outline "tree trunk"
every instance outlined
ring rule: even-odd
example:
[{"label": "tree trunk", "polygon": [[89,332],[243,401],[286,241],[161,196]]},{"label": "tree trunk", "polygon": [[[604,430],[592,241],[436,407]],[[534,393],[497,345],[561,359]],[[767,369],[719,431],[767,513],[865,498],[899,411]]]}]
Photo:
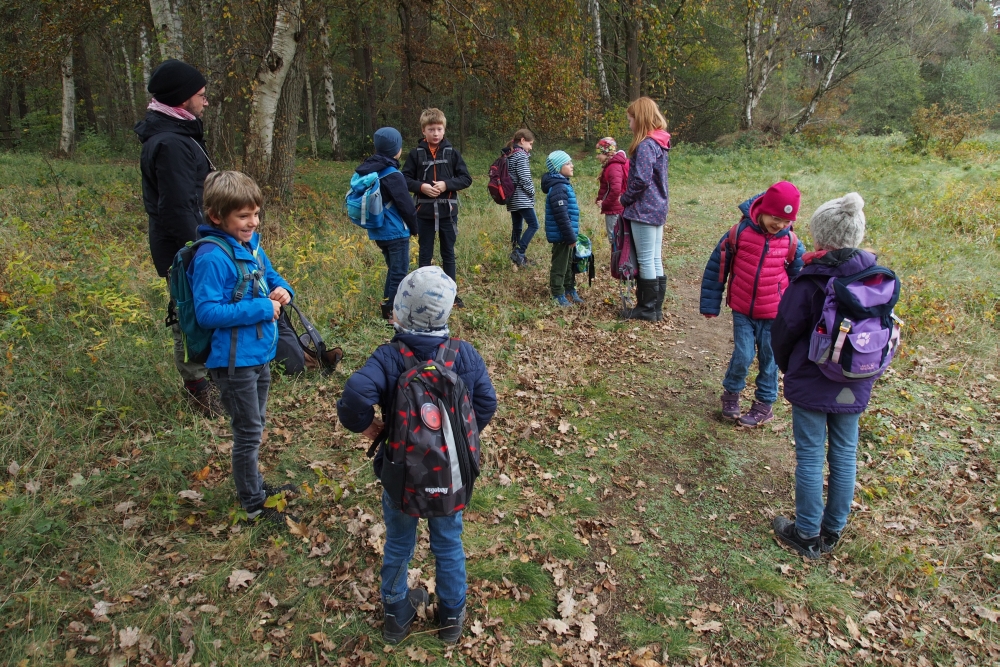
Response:
[{"label": "tree trunk", "polygon": [[74,73],[76,77],[76,86],[79,90],[79,96],[83,101],[87,124],[92,132],[98,132],[98,124],[92,91],[90,86],[89,65],[86,57],[85,46],[82,38],[74,40]]},{"label": "tree trunk", "polygon": [[334,92],[333,75],[330,54],[329,27],[325,16],[322,16],[320,26],[320,40],[322,51],[323,74],[329,136],[334,159],[340,160],[343,156],[340,143],[337,110]]},{"label": "tree trunk", "polygon": [[149,0],[150,7],[159,45],[162,61],[171,58],[184,59],[184,46],[181,16],[181,0]]},{"label": "tree trunk", "polygon": [[846,0],[843,19],[840,24],[833,53],[829,59],[825,72],[808,105],[797,121],[792,131],[793,135],[799,133],[806,125],[814,114],[822,98],[830,88],[836,70],[844,56],[848,32],[851,28],[855,0]]},{"label": "tree trunk", "polygon": [[0,80],[0,146],[7,148],[13,148],[14,144],[14,135],[11,120],[11,104],[13,96],[13,90],[6,80]]},{"label": "tree trunk", "polygon": [[292,200],[296,150],[306,71],[306,48],[298,48],[295,54],[283,87],[276,114],[274,137],[274,153],[267,188],[273,200],[284,206],[290,205]]},{"label": "tree trunk", "polygon": [[16,83],[16,93],[18,116],[22,128],[28,127],[27,118],[29,111],[26,94],[25,79],[23,73],[18,79]]},{"label": "tree trunk", "polygon": [[59,154],[63,156],[71,155],[75,147],[75,112],[76,98],[73,67],[73,52],[71,41],[61,64],[62,88],[62,123],[59,147]]},{"label": "tree trunk", "polygon": [[739,128],[745,131],[753,128],[753,114],[769,83],[769,77],[776,67],[775,58],[777,23],[776,17],[768,14],[765,0],[752,0],[748,2],[744,25],[744,49],[746,70],[743,88]]},{"label": "tree trunk", "polygon": [[127,46],[123,43],[120,48],[123,56],[126,76],[126,83],[128,90],[128,102],[130,105],[133,119],[137,118],[138,110],[139,109],[138,100],[136,96],[134,74],[131,59],[128,52]]},{"label": "tree trunk", "polygon": [[139,34],[140,40],[140,55],[142,64],[143,90],[148,102],[151,96],[148,92],[148,85],[152,70],[152,61],[150,45],[147,30],[145,25],[141,25]]},{"label": "tree trunk", "polygon": [[369,142],[375,129],[376,99],[371,48],[368,29],[362,25],[360,17],[355,17],[354,23],[354,46],[353,51],[355,70],[360,77],[358,91],[358,103],[362,110],[362,132]]},{"label": "tree trunk", "polygon": [[318,157],[317,142],[317,131],[313,91],[310,74],[306,70],[305,75],[305,82],[307,103],[308,123],[308,127],[310,139],[311,155],[314,159]]},{"label": "tree trunk", "polygon": [[639,52],[639,19],[635,14],[635,6],[630,4],[628,16],[626,18],[626,58],[628,95],[630,102],[641,96],[641,66]]},{"label": "tree trunk", "polygon": [[593,23],[594,35],[594,56],[598,82],[598,86],[602,101],[605,110],[609,109],[611,105],[611,98],[606,76],[603,58],[600,7],[598,0],[589,0],[590,10]]},{"label": "tree trunk", "polygon": [[224,100],[225,96],[221,94],[222,82],[222,68],[216,46],[218,37],[216,27],[215,18],[218,7],[216,0],[199,0],[202,28],[204,59],[206,70],[204,74],[207,81],[208,92],[211,96],[211,104],[205,109],[203,117],[206,134],[206,143],[210,153],[217,156],[219,152],[220,136],[222,132],[222,118]]},{"label": "tree trunk", "polygon": [[412,8],[409,2],[403,0],[398,3],[397,8],[400,20],[400,30],[402,41],[402,56],[401,60],[402,74],[401,78],[402,122],[403,127],[408,128],[415,124],[419,106],[416,102],[416,85],[413,73],[413,64],[416,58],[413,49],[413,23]]},{"label": "tree trunk", "polygon": [[301,10],[301,0],[284,0],[277,9],[270,47],[261,62],[255,80],[250,104],[248,128],[244,150],[244,170],[260,183],[269,182],[274,140],[275,117],[282,89],[296,54]]}]

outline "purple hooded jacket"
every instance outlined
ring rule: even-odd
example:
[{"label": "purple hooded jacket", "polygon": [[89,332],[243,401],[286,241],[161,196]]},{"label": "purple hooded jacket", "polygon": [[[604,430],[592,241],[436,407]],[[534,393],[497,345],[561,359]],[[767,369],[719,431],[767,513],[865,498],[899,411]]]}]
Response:
[{"label": "purple hooded jacket", "polygon": [[668,174],[670,134],[662,130],[655,130],[639,144],[631,161],[629,173],[625,189],[620,198],[620,203],[624,206],[623,217],[629,220],[657,226],[665,225],[668,212]]},{"label": "purple hooded jacket", "polygon": [[853,275],[877,263],[875,255],[861,249],[845,248],[824,253],[808,253],[805,257],[805,266],[783,294],[776,317],[771,326],[771,343],[775,360],[784,374],[784,396],[793,405],[806,410],[827,413],[861,413],[867,408],[875,378],[871,378],[848,382],[834,382],[824,376],[817,365],[808,359],[809,344],[812,330],[820,318],[825,300],[825,287],[829,278]]}]

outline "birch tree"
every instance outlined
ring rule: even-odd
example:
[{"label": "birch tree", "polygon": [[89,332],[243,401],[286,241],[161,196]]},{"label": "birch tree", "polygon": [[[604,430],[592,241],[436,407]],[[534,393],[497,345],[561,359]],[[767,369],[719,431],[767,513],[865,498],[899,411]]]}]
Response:
[{"label": "birch tree", "polygon": [[329,26],[326,17],[322,16],[320,20],[320,40],[322,52],[323,73],[329,135],[334,158],[339,160],[342,156],[339,132],[337,110],[334,89],[333,74],[330,51]]},{"label": "birch tree", "polygon": [[148,92],[148,86],[152,70],[152,62],[150,45],[147,31],[145,25],[141,25],[139,34],[140,44],[140,55],[142,66],[143,89],[148,101],[150,95]]},{"label": "birch tree", "polygon": [[313,91],[310,74],[306,70],[305,77],[305,84],[307,100],[308,126],[311,150],[311,155],[314,159],[318,156],[317,145],[317,133],[315,112]]},{"label": "birch tree", "polygon": [[150,8],[157,36],[161,54],[163,60],[171,58],[184,60],[184,46],[181,13],[181,6],[182,0],[149,0]]},{"label": "birch tree", "polygon": [[62,123],[58,154],[65,156],[71,155],[75,146],[75,111],[76,99],[73,64],[73,43],[71,39],[66,46],[66,53],[61,62],[62,92]]},{"label": "birch tree", "polygon": [[594,54],[597,73],[598,86],[604,108],[607,109],[611,107],[611,98],[606,75],[603,57],[602,44],[602,34],[600,8],[599,0],[589,0],[589,6],[593,24],[594,38]]},{"label": "birch tree", "polygon": [[743,37],[745,68],[739,124],[741,130],[753,129],[754,113],[769,84],[773,73],[794,50],[792,35],[801,41],[809,31],[803,20],[804,14],[797,0],[746,0],[743,22]]},{"label": "birch tree", "polygon": [[271,42],[258,68],[251,97],[248,127],[244,150],[244,170],[260,182],[267,182],[273,156],[274,130],[276,113],[283,86],[293,62],[298,44],[301,14],[301,0],[282,0],[277,8]]}]

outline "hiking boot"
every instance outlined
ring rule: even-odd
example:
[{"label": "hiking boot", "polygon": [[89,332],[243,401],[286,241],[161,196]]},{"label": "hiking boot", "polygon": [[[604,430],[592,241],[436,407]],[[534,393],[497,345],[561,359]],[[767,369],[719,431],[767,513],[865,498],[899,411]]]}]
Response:
[{"label": "hiking boot", "polygon": [[466,615],[465,605],[457,609],[451,609],[438,602],[437,609],[437,617],[439,628],[438,636],[441,641],[447,644],[454,644],[458,642],[462,634],[464,622]]},{"label": "hiking boot", "polygon": [[205,417],[211,419],[226,415],[226,410],[222,404],[220,392],[214,383],[206,381],[201,389],[196,391],[186,390],[188,402]]},{"label": "hiking boot", "polygon": [[426,609],[429,599],[427,591],[421,588],[409,590],[407,598],[392,604],[384,604],[384,616],[383,639],[387,644],[398,644],[410,634],[411,625],[416,617],[419,607],[424,606]]},{"label": "hiking boot", "polygon": [[566,292],[565,297],[573,303],[579,304],[583,304],[584,300],[580,297],[575,289]]},{"label": "hiking boot", "polygon": [[381,302],[380,306],[381,312],[381,317],[386,320],[392,319],[393,315],[393,304],[390,300],[386,299]]},{"label": "hiking boot", "polygon": [[554,300],[559,307],[565,308],[569,308],[572,304],[567,299],[565,295],[554,296]]},{"label": "hiking boot", "polygon": [[809,538],[802,537],[796,527],[795,522],[779,515],[774,518],[772,525],[776,539],[784,546],[788,547],[797,553],[809,559],[817,559],[821,557],[821,540],[820,536]]},{"label": "hiking boot", "polygon": [[658,286],[656,280],[647,280],[639,278],[636,282],[636,306],[623,312],[624,319],[634,319],[648,321],[656,321],[655,307],[658,294]]},{"label": "hiking boot", "polygon": [[664,300],[667,280],[666,276],[661,276],[657,278],[657,288],[658,288],[655,306],[655,311],[656,321],[662,321],[663,317],[662,311],[662,307]]},{"label": "hiking boot", "polygon": [[724,418],[733,419],[740,419],[741,415],[740,400],[740,394],[737,392],[732,392],[724,391],[721,396],[722,410],[722,414]]},{"label": "hiking boot", "polygon": [[774,416],[771,404],[754,401],[749,412],[738,419],[737,425],[746,428],[755,428],[773,420]]},{"label": "hiking boot", "polygon": [[266,496],[269,497],[284,492],[299,495],[300,491],[298,487],[290,482],[276,487],[269,484],[265,481],[262,485],[262,488]]},{"label": "hiking boot", "polygon": [[274,527],[279,527],[284,529],[288,529],[286,518],[290,519],[296,523],[300,523],[297,515],[271,508],[261,506],[257,509],[252,511],[247,510],[247,522],[254,525],[262,525],[269,524]]},{"label": "hiking boot", "polygon": [[825,554],[832,553],[840,538],[840,533],[829,530],[825,527],[821,525],[820,540],[820,551]]},{"label": "hiking boot", "polygon": [[513,249],[509,256],[510,259],[514,265],[520,267],[526,265],[526,258],[518,249]]},{"label": "hiking boot", "polygon": [[466,307],[462,298],[457,295],[456,294],[453,305],[453,308],[459,309],[463,309]]}]

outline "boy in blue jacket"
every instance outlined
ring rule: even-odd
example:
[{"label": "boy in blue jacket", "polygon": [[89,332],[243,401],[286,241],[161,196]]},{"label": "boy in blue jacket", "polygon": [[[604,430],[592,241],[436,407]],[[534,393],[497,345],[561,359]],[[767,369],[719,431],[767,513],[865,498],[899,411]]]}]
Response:
[{"label": "boy in blue jacket", "polygon": [[541,186],[546,195],[545,216],[546,239],[552,244],[552,259],[550,273],[550,288],[553,298],[560,307],[568,307],[575,303],[584,303],[575,288],[575,278],[573,267],[580,215],[575,193],[570,181],[574,171],[571,157],[564,151],[558,150],[549,154],[546,161],[547,173],[542,177]]},{"label": "boy in blue jacket", "polygon": [[[399,377],[406,367],[400,349],[392,343],[398,340],[421,359],[434,359],[439,346],[449,339],[448,321],[456,293],[456,284],[439,266],[418,268],[403,279],[395,296],[393,325],[397,332],[392,341],[377,348],[365,365],[351,375],[337,404],[338,418],[345,428],[374,440],[382,430],[383,422],[375,417],[374,405],[379,405],[384,419]],[[403,512],[383,490],[382,504],[386,533],[381,580],[381,592],[385,617],[383,637],[388,643],[398,643],[408,635],[418,608],[428,602],[428,592],[422,589],[409,589],[407,583],[408,566],[414,552],[419,519]],[[461,539],[462,511],[452,515],[428,519],[430,542],[436,565],[436,594],[438,601],[439,639],[452,645],[460,638],[465,617],[466,587],[465,556]],[[480,432],[489,423],[497,408],[496,394],[483,359],[471,344],[462,340],[452,369],[465,383]],[[377,471],[382,458],[381,450],[375,457]]]},{"label": "boy in blue jacket", "polygon": [[[232,471],[239,501],[249,521],[267,520],[284,527],[288,514],[263,506],[267,497],[285,491],[298,491],[290,484],[275,489],[263,481],[258,464],[270,379],[269,363],[275,356],[278,337],[277,321],[282,305],[292,302],[293,289],[273,268],[260,244],[260,238],[256,231],[263,197],[258,185],[248,175],[233,171],[217,171],[209,174],[204,185],[205,213],[211,224],[198,226],[200,238],[216,237],[230,246],[236,261],[214,243],[202,243],[187,269],[197,321],[204,328],[213,329],[210,355],[205,364],[220,391],[223,404],[230,416],[233,434]],[[238,287],[243,293],[234,300]]]},{"label": "boy in blue jacket", "polygon": [[364,161],[355,171],[360,176],[378,172],[384,208],[384,221],[381,227],[367,230],[369,239],[375,242],[385,258],[387,271],[380,313],[385,320],[392,317],[392,301],[400,281],[408,274],[410,258],[410,236],[417,234],[417,221],[415,205],[409,194],[406,178],[399,170],[399,162],[403,141],[400,133],[393,127],[382,127],[373,134],[375,154]]}]

